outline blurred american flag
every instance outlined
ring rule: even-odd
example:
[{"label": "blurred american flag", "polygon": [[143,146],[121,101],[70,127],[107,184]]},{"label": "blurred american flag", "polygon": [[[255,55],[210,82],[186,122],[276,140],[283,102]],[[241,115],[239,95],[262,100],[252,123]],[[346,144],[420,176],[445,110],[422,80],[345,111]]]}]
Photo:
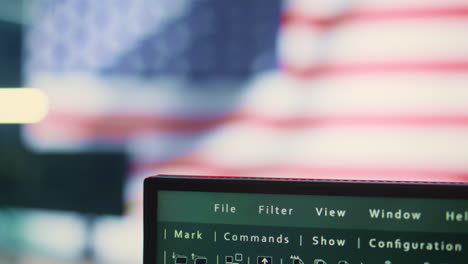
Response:
[{"label": "blurred american flag", "polygon": [[220,1],[210,0],[188,1],[56,1],[48,0],[34,10],[36,20],[27,33],[27,80],[30,86],[42,88],[50,94],[52,108],[45,122],[27,128],[25,139],[37,150],[92,151],[107,148],[119,148],[129,152],[132,162],[127,193],[129,199],[140,203],[142,178],[159,173],[305,178],[467,182],[468,175],[468,2],[458,0],[438,1],[434,0],[352,1],[335,0],[261,1]]}]

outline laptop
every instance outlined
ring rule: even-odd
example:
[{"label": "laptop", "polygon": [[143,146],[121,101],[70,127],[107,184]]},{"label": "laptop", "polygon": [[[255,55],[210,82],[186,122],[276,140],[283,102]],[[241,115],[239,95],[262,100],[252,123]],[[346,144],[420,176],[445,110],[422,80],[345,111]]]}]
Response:
[{"label": "laptop", "polygon": [[370,182],[248,178],[203,177],[162,175],[145,179],[144,187],[144,264],[353,264],[437,263],[468,264],[468,185],[451,183]]}]

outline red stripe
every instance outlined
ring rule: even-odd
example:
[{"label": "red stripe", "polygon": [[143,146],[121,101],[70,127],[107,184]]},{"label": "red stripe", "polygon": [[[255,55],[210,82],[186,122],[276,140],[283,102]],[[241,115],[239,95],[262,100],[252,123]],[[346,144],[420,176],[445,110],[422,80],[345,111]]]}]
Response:
[{"label": "red stripe", "polygon": [[461,6],[459,7],[433,8],[404,9],[382,10],[354,10],[333,16],[329,17],[315,17],[312,15],[305,14],[300,10],[290,9],[283,14],[281,22],[283,26],[298,25],[303,25],[316,28],[324,29],[348,23],[357,22],[372,22],[407,19],[434,19],[441,18],[445,19],[450,18],[468,18],[468,6]]},{"label": "red stripe", "polygon": [[284,62],[280,67],[281,69],[290,75],[302,79],[311,79],[332,76],[370,74],[393,73],[468,73],[468,60],[461,60],[452,62],[442,61],[410,62],[387,62],[365,63],[341,64],[323,64],[312,66],[299,67]]},{"label": "red stripe", "polygon": [[132,172],[154,171],[154,175],[164,170],[170,170],[177,171],[178,167],[185,170],[190,170],[197,174],[220,175],[236,175],[252,177],[257,177],[260,175],[284,175],[281,177],[290,178],[335,179],[372,180],[390,180],[413,181],[461,182],[468,182],[468,171],[464,170],[460,170],[420,168],[404,168],[372,167],[330,167],[308,166],[293,164],[288,164],[257,166],[241,166],[235,167],[223,166],[218,164],[194,157],[186,157],[186,158],[164,163],[133,163]]},{"label": "red stripe", "polygon": [[451,127],[468,128],[468,115],[384,115],[315,116],[309,116],[286,118],[280,118],[244,112],[239,112],[212,119],[195,120],[190,118],[172,119],[154,115],[142,115],[116,114],[89,116],[70,113],[51,112],[45,121],[31,127],[36,133],[47,133],[51,130],[59,129],[75,132],[69,137],[97,137],[124,138],[136,133],[153,132],[202,132],[222,126],[228,123],[244,123],[250,125],[275,129],[288,129],[293,130],[326,127],[379,126],[435,127]]}]

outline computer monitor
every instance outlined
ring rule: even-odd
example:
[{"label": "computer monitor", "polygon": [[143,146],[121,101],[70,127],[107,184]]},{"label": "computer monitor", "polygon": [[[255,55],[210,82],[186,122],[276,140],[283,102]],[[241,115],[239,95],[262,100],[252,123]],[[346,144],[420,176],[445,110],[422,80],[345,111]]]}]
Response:
[{"label": "computer monitor", "polygon": [[357,263],[361,264],[424,263],[466,263],[468,259],[468,184],[330,181],[203,177],[159,176],[146,179],[144,199],[144,264],[171,264],[337,264]]}]

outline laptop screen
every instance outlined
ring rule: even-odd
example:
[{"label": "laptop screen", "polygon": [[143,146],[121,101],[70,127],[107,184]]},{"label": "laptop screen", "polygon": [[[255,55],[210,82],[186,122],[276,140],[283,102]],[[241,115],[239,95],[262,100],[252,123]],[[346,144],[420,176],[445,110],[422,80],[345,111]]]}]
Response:
[{"label": "laptop screen", "polygon": [[[380,263],[384,264],[399,263],[468,263],[468,201],[466,195],[467,185],[450,185],[329,182],[237,179],[209,179],[159,178],[161,184],[152,191],[145,190],[145,199],[152,197],[151,207],[145,202],[145,262],[151,254],[157,264],[311,264]],[[152,219],[147,219],[147,210],[151,210]],[[148,225],[153,226],[149,235],[147,229]]]}]

